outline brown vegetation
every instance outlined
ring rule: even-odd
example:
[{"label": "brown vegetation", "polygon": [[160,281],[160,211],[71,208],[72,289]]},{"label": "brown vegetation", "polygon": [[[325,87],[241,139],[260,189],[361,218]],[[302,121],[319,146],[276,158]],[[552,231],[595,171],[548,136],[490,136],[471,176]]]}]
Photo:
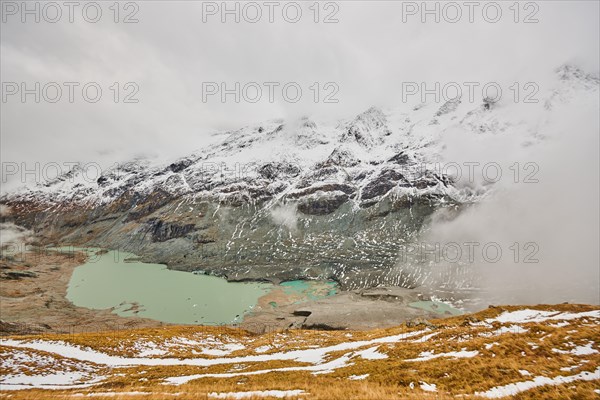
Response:
[{"label": "brown vegetation", "polygon": [[[388,358],[372,360],[351,353],[350,363],[327,373],[314,374],[309,371],[277,371],[259,374],[200,378],[181,385],[165,384],[165,378],[198,374],[215,374],[245,372],[312,365],[292,360],[272,360],[252,362],[230,362],[206,367],[186,366],[145,366],[110,368],[98,366],[98,370],[107,378],[90,388],[56,391],[34,390],[0,392],[0,398],[9,396],[13,399],[42,399],[77,398],[77,394],[112,393],[114,399],[165,399],[175,397],[187,399],[207,399],[209,393],[242,392],[272,390],[303,390],[302,399],[418,399],[477,398],[474,393],[486,391],[493,387],[531,380],[540,376],[549,378],[574,375],[584,371],[594,372],[600,365],[598,319],[594,317],[577,318],[559,324],[555,321],[516,323],[484,322],[507,311],[514,311],[524,307],[492,307],[476,314],[429,321],[435,328],[426,330],[424,325],[410,328],[406,326],[361,332],[291,330],[259,336],[239,329],[215,327],[169,327],[71,335],[45,335],[22,338],[62,341],[110,354],[131,357],[139,356],[136,343],[153,343],[166,352],[152,358],[219,358],[215,356],[199,354],[200,346],[194,345],[168,347],[167,343],[180,339],[218,342],[242,344],[245,348],[233,351],[225,357],[238,357],[319,347],[421,331],[419,335],[390,343],[362,345],[359,349],[333,351],[326,354],[324,363],[352,352],[374,347]],[[594,391],[600,388],[600,376],[595,380],[543,386],[520,392],[513,398],[524,399],[591,399],[599,397]],[[408,361],[420,356],[422,352],[448,353],[462,350],[479,352],[472,358],[456,358],[447,356],[420,361]],[[530,307],[541,310],[580,312],[598,310],[597,307],[582,305],[555,305]],[[572,353],[574,346],[592,346],[588,354]],[[421,382],[437,385],[437,392],[428,392],[421,389]],[[0,345],[0,350],[5,354],[14,348]],[[369,374],[364,380],[353,380],[349,378]],[[416,339],[435,333],[420,343]],[[11,371],[3,369],[0,373],[4,375]],[[497,332],[504,326],[506,333]]]}]

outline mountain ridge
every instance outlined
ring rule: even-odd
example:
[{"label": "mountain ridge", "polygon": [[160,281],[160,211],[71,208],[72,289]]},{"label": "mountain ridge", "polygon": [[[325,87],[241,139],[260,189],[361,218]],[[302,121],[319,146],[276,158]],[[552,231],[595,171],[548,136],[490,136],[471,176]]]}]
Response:
[{"label": "mountain ridge", "polygon": [[89,179],[80,165],[56,179],[4,195],[0,202],[12,211],[5,219],[35,231],[42,244],[64,243],[111,248],[124,248],[150,260],[167,264],[171,268],[190,271],[199,270],[236,280],[333,279],[346,289],[383,285],[415,286],[422,282],[396,266],[399,247],[416,239],[434,213],[443,210],[451,216],[474,204],[494,190],[494,185],[477,186],[465,184],[438,166],[444,162],[445,135],[452,130],[461,129],[475,136],[520,133],[524,144],[532,145],[544,140],[543,123],[573,97],[597,96],[599,79],[567,64],[556,70],[556,85],[544,100],[534,104],[513,103],[507,100],[491,103],[485,99],[475,104],[452,98],[443,104],[419,103],[391,111],[372,107],[353,118],[328,125],[305,117],[295,121],[271,120],[232,131],[221,141],[163,166],[150,166],[148,162],[128,162],[102,172],[97,179]]}]

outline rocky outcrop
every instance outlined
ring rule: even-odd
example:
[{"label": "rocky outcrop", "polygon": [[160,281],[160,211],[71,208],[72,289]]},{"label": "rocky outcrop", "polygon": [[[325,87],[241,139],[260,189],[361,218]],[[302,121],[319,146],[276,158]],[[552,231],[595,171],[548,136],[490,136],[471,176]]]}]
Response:
[{"label": "rocky outcrop", "polygon": [[347,195],[350,195],[356,192],[357,188],[354,186],[348,184],[338,183],[332,183],[330,184],[322,184],[314,185],[310,187],[297,191],[289,193],[286,197],[291,199],[295,199],[307,196],[319,192],[325,193],[336,192],[341,192]]},{"label": "rocky outcrop", "polygon": [[348,200],[348,195],[340,191],[336,191],[325,195],[311,196],[303,198],[298,204],[298,210],[303,213],[309,215],[323,215],[330,214],[336,210]]},{"label": "rocky outcrop", "polygon": [[263,165],[258,168],[258,173],[263,177],[267,179],[272,180],[284,176],[289,176],[294,177],[300,174],[301,171],[299,167],[293,164],[284,162],[274,163],[268,163]]},{"label": "rocky outcrop", "polygon": [[13,280],[19,280],[23,278],[37,278],[38,275],[36,273],[29,271],[5,271],[1,273],[0,274],[0,279]]},{"label": "rocky outcrop", "polygon": [[330,166],[353,167],[360,164],[361,160],[356,157],[351,151],[340,146],[333,151],[325,161],[321,164],[319,166],[325,167]]},{"label": "rocky outcrop", "polygon": [[152,242],[164,242],[171,239],[182,237],[191,232],[194,231],[195,224],[188,224],[182,225],[174,223],[169,223],[155,218],[151,218],[146,222],[148,226],[148,230],[152,237]]},{"label": "rocky outcrop", "polygon": [[157,189],[145,197],[140,196],[136,196],[132,199],[133,205],[132,209],[128,214],[127,220],[136,220],[148,215],[169,203],[173,197],[165,191],[161,189]]},{"label": "rocky outcrop", "polygon": [[427,327],[427,318],[439,318],[441,314],[411,306],[415,302],[429,300],[429,296],[424,294],[419,290],[396,287],[382,286],[383,287],[345,292],[324,298],[317,301],[299,305],[295,304],[279,306],[273,309],[256,311],[245,317],[241,326],[252,331],[261,332],[264,326],[269,326],[273,328],[291,328],[333,330],[364,329],[375,327],[387,327],[405,323],[411,326],[423,325]]},{"label": "rocky outcrop", "polygon": [[383,195],[390,191],[393,188],[397,186],[402,187],[410,187],[411,185],[405,177],[401,173],[394,170],[389,169],[381,171],[373,180],[370,180],[362,190],[361,195],[361,200],[369,200],[375,197]]},{"label": "rocky outcrop", "polygon": [[369,148],[380,144],[384,141],[384,137],[391,135],[392,131],[389,129],[386,116],[380,109],[373,107],[363,113],[357,116],[351,123],[347,125],[346,129],[342,137],[342,142],[354,141],[364,147]]}]

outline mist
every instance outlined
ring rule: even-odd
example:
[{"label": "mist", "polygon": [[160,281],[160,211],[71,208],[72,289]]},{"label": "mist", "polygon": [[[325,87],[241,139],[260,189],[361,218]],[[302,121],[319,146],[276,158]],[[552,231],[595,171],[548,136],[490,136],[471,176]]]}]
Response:
[{"label": "mist", "polygon": [[[565,62],[574,62],[587,71],[598,72],[598,3],[589,1],[545,2],[540,4],[539,23],[515,25],[509,15],[497,24],[486,23],[479,18],[475,23],[422,23],[417,16],[404,24],[401,14],[401,2],[339,2],[338,23],[316,25],[305,7],[306,18],[296,24],[283,23],[280,18],[273,23],[221,23],[218,15],[203,24],[200,2],[142,2],[136,24],[114,24],[110,18],[110,10],[101,22],[92,25],[78,19],[74,22],[22,24],[17,16],[2,24],[1,63],[4,82],[98,82],[106,93],[100,102],[22,103],[16,95],[2,105],[2,161],[27,162],[96,162],[106,166],[140,157],[165,161],[184,156],[209,144],[213,132],[236,129],[265,120],[303,115],[350,119],[372,106],[397,106],[401,101],[402,82],[535,81]],[[238,82],[298,82],[304,89],[304,95],[298,103],[283,102],[280,95],[271,103],[264,96],[258,103],[223,101],[216,95],[202,102],[202,82]],[[138,104],[113,103],[108,87],[114,83],[135,82],[139,87]],[[325,83],[334,82],[339,88],[335,103],[315,102],[308,86],[320,82],[323,96]],[[368,35],[356,26],[368,27]]]},{"label": "mist", "polygon": [[285,227],[292,233],[297,232],[298,215],[295,206],[291,204],[283,204],[281,205],[277,205],[269,210],[269,214],[274,224]]},{"label": "mist", "polygon": [[[442,260],[433,266],[423,267],[438,269],[428,284],[435,286],[458,286],[471,284],[481,289],[483,298],[493,304],[519,304],[572,302],[600,304],[599,211],[599,150],[598,97],[596,92],[587,98],[574,99],[568,104],[559,104],[553,111],[551,120],[545,121],[533,139],[527,131],[517,129],[495,137],[474,138],[472,132],[457,131],[445,138],[446,150],[443,155],[447,160],[460,161],[493,160],[502,165],[503,179],[494,184],[483,201],[469,207],[454,218],[443,218],[443,211],[435,215],[423,238],[425,243],[459,243],[464,251],[464,243],[474,242],[478,244],[474,259],[460,266]],[[527,161],[538,168],[527,171],[532,179],[526,180],[523,167],[517,183],[510,166],[519,161],[521,168]],[[494,243],[490,256],[486,257],[481,250],[485,244]],[[496,261],[495,248],[502,249],[502,256]],[[479,180],[463,184],[482,185]]]}]

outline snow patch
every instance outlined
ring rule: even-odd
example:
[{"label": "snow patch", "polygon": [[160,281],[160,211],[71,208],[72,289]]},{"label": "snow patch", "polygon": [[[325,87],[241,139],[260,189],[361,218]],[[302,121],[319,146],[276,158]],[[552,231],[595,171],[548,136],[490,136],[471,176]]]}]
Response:
[{"label": "snow patch", "polygon": [[545,311],[527,309],[523,310],[519,310],[510,312],[505,312],[495,318],[487,319],[486,322],[490,323],[494,322],[509,323],[519,323],[542,322],[549,320],[564,320],[562,321],[584,318],[591,318],[600,319],[600,310],[576,313],[553,311]]},{"label": "snow patch", "polygon": [[227,399],[232,398],[237,399],[241,399],[255,397],[270,397],[283,398],[297,396],[302,395],[307,393],[302,390],[269,390],[265,391],[257,391],[239,392],[219,393],[213,392],[208,394],[208,398]]},{"label": "snow patch", "polygon": [[404,360],[407,361],[414,362],[431,360],[432,359],[443,357],[462,358],[470,358],[474,357],[480,353],[476,350],[472,351],[467,351],[463,349],[463,350],[457,352],[439,353],[435,355],[433,351],[429,352],[421,352],[418,358]]},{"label": "snow patch", "polygon": [[356,351],[356,355],[358,355],[364,359],[371,360],[385,359],[389,357],[388,356],[387,354],[379,353],[378,350],[377,352],[378,348],[377,346],[371,348],[357,352]]},{"label": "snow patch", "polygon": [[437,392],[437,389],[436,384],[429,384],[425,382],[420,382],[420,388],[425,391],[430,392]]},{"label": "snow patch", "polygon": [[36,388],[37,389],[56,389],[60,390],[65,389],[82,388],[89,387],[105,378],[103,377],[96,377],[90,380],[89,374],[82,372],[75,371],[71,372],[60,372],[41,375],[29,375],[21,374],[4,376],[0,382],[0,390],[19,390]]},{"label": "snow patch", "polygon": [[521,392],[542,386],[550,385],[554,386],[581,380],[590,381],[600,379],[600,367],[593,372],[586,371],[575,375],[567,376],[558,376],[554,378],[550,378],[541,376],[537,377],[530,381],[518,382],[502,386],[499,386],[492,388],[485,392],[476,392],[474,395],[489,398],[500,398],[509,396],[513,396]]}]

